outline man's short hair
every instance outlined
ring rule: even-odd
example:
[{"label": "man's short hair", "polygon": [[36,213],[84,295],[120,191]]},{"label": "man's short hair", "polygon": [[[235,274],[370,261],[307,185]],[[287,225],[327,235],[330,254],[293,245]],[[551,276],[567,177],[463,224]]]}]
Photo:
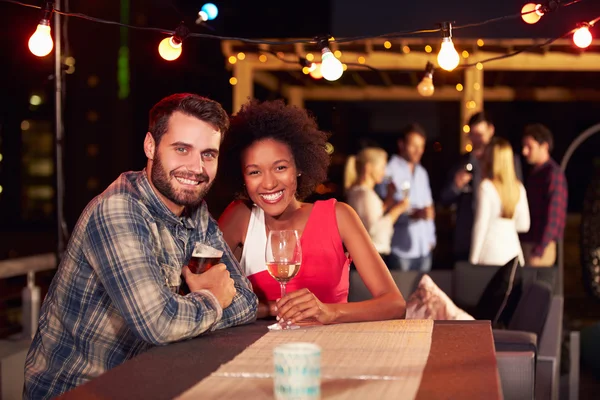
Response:
[{"label": "man's short hair", "polygon": [[488,113],[484,111],[480,111],[482,112],[478,112],[471,116],[468,122],[468,127],[473,127],[473,126],[483,122],[487,123],[489,125],[494,125],[493,121],[489,113]]},{"label": "man's short hair", "polygon": [[195,94],[187,93],[178,93],[165,97],[153,106],[149,113],[149,125],[148,130],[151,134],[157,146],[168,129],[169,120],[174,112],[180,112],[184,114],[198,119],[209,124],[221,133],[221,142],[229,126],[229,118],[226,112],[218,102]]},{"label": "man's short hair", "polygon": [[426,139],[426,135],[425,131],[421,125],[417,123],[411,123],[403,128],[401,132],[401,139],[406,142],[407,139],[410,134],[416,134]]},{"label": "man's short hair", "polygon": [[553,136],[550,130],[544,125],[539,123],[531,124],[526,126],[523,132],[523,138],[527,137],[531,137],[540,144],[547,143],[548,145],[548,150],[551,151],[553,150]]}]

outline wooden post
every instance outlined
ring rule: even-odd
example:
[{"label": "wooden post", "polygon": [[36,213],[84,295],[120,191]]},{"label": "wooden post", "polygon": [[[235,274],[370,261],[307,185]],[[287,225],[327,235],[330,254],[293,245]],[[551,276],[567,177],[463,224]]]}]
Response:
[{"label": "wooden post", "polygon": [[300,108],[304,108],[304,96],[302,87],[296,86],[289,86],[287,90],[288,104]]},{"label": "wooden post", "polygon": [[237,81],[235,85],[233,85],[233,101],[232,114],[238,113],[242,105],[246,103],[249,99],[253,98],[253,91],[254,85],[252,64],[238,60],[233,66],[233,76]]},{"label": "wooden post", "polygon": [[471,67],[465,70],[463,90],[463,95],[461,101],[461,115],[460,138],[460,150],[461,154],[471,150],[468,134],[468,127],[466,126],[470,117],[477,112],[483,111],[484,101],[484,75],[483,68],[481,69]]}]

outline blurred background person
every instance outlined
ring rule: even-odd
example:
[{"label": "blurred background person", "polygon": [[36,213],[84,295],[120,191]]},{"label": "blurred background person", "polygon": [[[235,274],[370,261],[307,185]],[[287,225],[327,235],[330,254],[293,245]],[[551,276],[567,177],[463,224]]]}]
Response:
[{"label": "blurred background person", "polygon": [[[411,124],[404,128],[401,137],[397,140],[398,153],[391,157],[386,168],[386,175],[394,185],[395,191],[392,195],[396,202],[408,198],[410,204],[409,209],[398,218],[394,226],[394,234],[392,238],[391,252],[387,262],[390,269],[414,270],[426,272],[431,269],[432,261],[432,252],[436,244],[435,227],[434,220],[435,216],[434,205],[430,185],[429,176],[426,170],[420,163],[424,152],[426,140],[425,130],[418,124]],[[382,198],[388,198],[390,185],[378,185],[376,190]]]},{"label": "blurred background person", "polygon": [[533,124],[527,126],[524,130],[522,142],[523,146],[522,153],[527,161],[533,168],[527,179],[526,184],[529,205],[531,213],[531,230],[521,236],[526,266],[553,266],[556,261],[556,251],[557,241],[562,239],[565,227],[568,198],[568,190],[566,178],[560,167],[550,156],[553,146],[553,137],[551,131],[542,124]]},{"label": "blurred background person", "polygon": [[375,185],[382,183],[384,179],[387,160],[387,153],[384,149],[375,147],[367,147],[360,151],[356,156],[352,155],[348,157],[345,168],[344,185],[346,192],[346,199],[349,205],[356,211],[368,232],[375,247],[386,263],[391,251],[391,243],[394,232],[394,224],[401,215],[408,210],[409,204],[408,198],[395,202],[393,183],[389,183],[390,187],[387,198],[384,202],[374,190]]},{"label": "blurred background person", "polygon": [[[462,155],[459,161],[451,170],[448,178],[440,193],[440,203],[445,206],[456,206],[456,219],[453,244],[454,261],[465,261],[469,259],[475,208],[475,199],[472,192],[477,189],[482,179],[482,174],[480,165],[485,148],[494,136],[495,128],[490,116],[484,112],[480,112],[473,115],[468,122],[470,128],[469,137],[472,144],[472,151]],[[522,182],[522,171],[520,159],[513,154],[516,177]]]},{"label": "blurred background person", "polygon": [[493,138],[485,150],[482,159],[482,180],[477,190],[476,203],[476,209],[471,241],[470,260],[471,264],[503,266],[517,258],[521,266],[525,265],[523,254],[519,241],[518,232],[528,232],[530,225],[530,217],[526,191],[523,185],[516,176],[514,165],[514,157],[511,145],[507,140],[500,138]]}]

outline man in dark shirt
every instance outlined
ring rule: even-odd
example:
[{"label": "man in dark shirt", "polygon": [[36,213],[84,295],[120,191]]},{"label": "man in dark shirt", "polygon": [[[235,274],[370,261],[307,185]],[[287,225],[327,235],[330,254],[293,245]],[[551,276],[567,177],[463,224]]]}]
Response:
[{"label": "man in dark shirt", "polygon": [[521,237],[526,266],[554,266],[556,259],[556,244],[563,236],[566,218],[568,191],[565,175],[558,164],[549,156],[553,146],[553,136],[549,129],[541,124],[532,124],[525,128],[522,141],[523,145],[522,154],[533,168],[526,182],[526,188],[530,210],[531,222],[531,229]]},{"label": "man in dark shirt", "polygon": [[[464,261],[469,259],[472,230],[474,220],[475,200],[474,192],[481,181],[481,171],[480,164],[485,148],[495,134],[495,127],[489,115],[483,111],[473,115],[468,122],[470,128],[469,135],[472,145],[472,151],[461,156],[459,162],[451,169],[447,181],[440,194],[440,203],[446,206],[456,205],[456,223],[454,233],[454,241],[453,248],[455,261]],[[522,169],[519,157],[515,154],[515,169],[518,179],[522,181]]]}]

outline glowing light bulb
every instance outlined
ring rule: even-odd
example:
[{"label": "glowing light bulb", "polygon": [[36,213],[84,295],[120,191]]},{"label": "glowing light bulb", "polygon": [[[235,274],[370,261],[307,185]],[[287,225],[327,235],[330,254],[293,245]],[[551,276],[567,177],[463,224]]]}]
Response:
[{"label": "glowing light bulb", "polygon": [[338,79],[342,76],[343,72],[343,66],[341,62],[336,58],[329,48],[325,47],[322,51],[321,68],[320,68],[322,76],[329,81],[334,81]]},{"label": "glowing light bulb", "polygon": [[574,32],[573,39],[574,44],[578,47],[584,49],[590,46],[592,42],[593,38],[588,26],[582,26]]},{"label": "glowing light bulb", "polygon": [[434,93],[435,89],[432,78],[433,78],[434,67],[432,63],[428,62],[426,66],[425,73],[421,82],[417,86],[417,90],[420,95],[424,97],[431,97]]},{"label": "glowing light bulb", "polygon": [[538,22],[544,14],[541,10],[541,5],[534,3],[528,3],[523,6],[521,12],[523,21],[529,24],[534,24]]},{"label": "glowing light bulb", "polygon": [[417,90],[420,95],[424,97],[429,97],[433,95],[435,90],[432,78],[429,76],[425,75],[421,81],[417,86]]},{"label": "glowing light bulb", "polygon": [[30,51],[35,55],[39,57],[43,57],[47,55],[52,51],[53,47],[53,41],[51,37],[51,32],[49,20],[41,20],[37,27],[35,32],[30,38],[28,44]]},{"label": "glowing light bulb", "polygon": [[314,64],[314,68],[311,70],[309,70],[309,74],[312,78],[317,80],[323,78],[323,75],[321,69],[321,64],[319,63],[312,63],[313,66]]},{"label": "glowing light bulb", "polygon": [[460,59],[458,52],[455,50],[453,42],[450,38],[446,37],[442,39],[442,43],[440,51],[437,58],[438,65],[445,70],[450,71],[454,70],[458,66]]},{"label": "glowing light bulb", "polygon": [[172,61],[176,59],[181,55],[182,51],[182,43],[179,39],[178,41],[174,36],[163,39],[160,43],[158,49],[159,53],[163,59],[168,61]]},{"label": "glowing light bulb", "polygon": [[214,20],[218,15],[218,9],[216,5],[212,3],[207,3],[202,6],[201,11],[205,13],[209,21],[210,20]]}]

